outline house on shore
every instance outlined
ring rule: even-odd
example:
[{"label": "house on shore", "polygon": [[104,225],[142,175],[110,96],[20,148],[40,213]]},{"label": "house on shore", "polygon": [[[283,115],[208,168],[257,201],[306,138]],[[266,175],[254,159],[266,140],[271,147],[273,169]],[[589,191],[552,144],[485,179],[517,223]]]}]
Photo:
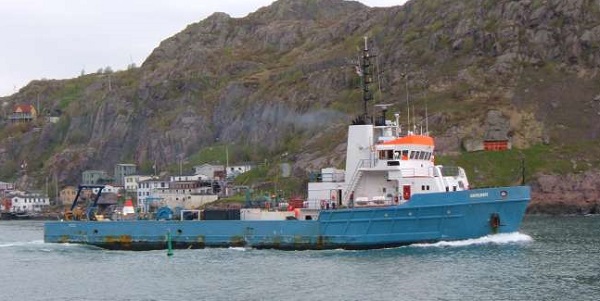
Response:
[{"label": "house on shore", "polygon": [[26,194],[17,194],[10,196],[11,203],[10,212],[16,212],[14,213],[25,212],[42,212],[50,206],[50,202],[48,196],[43,196],[36,194],[24,193]]},{"label": "house on shore", "polygon": [[225,172],[225,167],[222,165],[214,165],[206,163],[205,164],[194,166],[194,174],[197,175],[204,175],[213,180],[222,180],[225,178],[226,170]]},{"label": "house on shore", "polygon": [[113,179],[109,177],[106,171],[100,170],[85,170],[82,174],[82,184],[87,185],[100,185],[109,183],[114,181]]},{"label": "house on shore", "polygon": [[114,175],[115,182],[119,185],[124,185],[124,178],[127,176],[133,175],[137,174],[137,166],[134,164],[130,164],[122,163],[120,164],[116,164],[115,167],[113,177]]},{"label": "house on shore", "polygon": [[38,115],[37,111],[33,105],[27,104],[19,104],[14,107],[13,111],[9,117],[9,119],[12,124],[27,123],[31,122],[36,119]]}]

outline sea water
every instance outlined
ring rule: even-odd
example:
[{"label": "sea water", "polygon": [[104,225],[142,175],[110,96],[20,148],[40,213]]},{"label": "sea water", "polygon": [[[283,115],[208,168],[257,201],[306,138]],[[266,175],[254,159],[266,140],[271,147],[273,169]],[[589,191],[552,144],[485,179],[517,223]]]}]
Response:
[{"label": "sea water", "polygon": [[43,221],[0,221],[0,300],[282,300],[600,300],[600,216],[570,217],[549,217],[527,216],[520,232],[496,235],[462,241],[421,244],[389,249],[361,251],[332,250],[324,251],[285,251],[238,248],[191,250],[175,250],[172,257],[167,256],[166,250],[141,252],[103,250],[93,247],[68,244],[47,244],[43,242]]}]

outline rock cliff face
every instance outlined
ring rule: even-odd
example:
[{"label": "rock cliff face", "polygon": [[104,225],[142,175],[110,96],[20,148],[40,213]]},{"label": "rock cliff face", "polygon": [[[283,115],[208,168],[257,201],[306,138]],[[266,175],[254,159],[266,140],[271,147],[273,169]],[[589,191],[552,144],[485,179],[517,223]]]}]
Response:
[{"label": "rock cliff face", "polygon": [[533,193],[532,198],[532,202],[528,209],[528,213],[559,214],[596,214],[600,213],[600,173],[596,170],[579,174],[557,175],[539,175],[532,186]]},{"label": "rock cliff face", "polygon": [[[103,169],[109,171],[119,162],[135,163],[147,172],[154,162],[164,168],[182,158],[193,158],[201,150],[217,143],[232,145],[239,160],[265,160],[286,154],[297,172],[342,163],[346,124],[360,111],[360,93],[353,68],[365,35],[370,37],[369,45],[376,53],[378,88],[375,102],[390,103],[406,117],[408,94],[413,122],[422,124],[428,107],[430,128],[436,137],[439,155],[459,153],[463,147],[472,148],[490,131],[510,136],[513,147],[523,149],[540,144],[557,146],[598,144],[600,129],[600,87],[597,83],[600,62],[600,1],[584,0],[511,1],[463,0],[413,0],[402,6],[387,8],[369,8],[357,2],[337,0],[280,0],[243,18],[233,18],[223,13],[216,13],[163,41],[139,68],[116,72],[106,71],[63,81],[34,81],[13,96],[2,99],[5,108],[39,99],[42,113],[61,117],[57,124],[41,122],[27,126],[14,126],[3,120],[0,130],[0,176],[9,177],[27,172],[30,179],[41,181],[50,175],[62,183],[77,183],[81,172],[86,169]],[[19,170],[19,162],[28,161],[28,171]],[[589,168],[598,167],[597,160],[587,160]],[[553,192],[541,184],[534,189]]]}]

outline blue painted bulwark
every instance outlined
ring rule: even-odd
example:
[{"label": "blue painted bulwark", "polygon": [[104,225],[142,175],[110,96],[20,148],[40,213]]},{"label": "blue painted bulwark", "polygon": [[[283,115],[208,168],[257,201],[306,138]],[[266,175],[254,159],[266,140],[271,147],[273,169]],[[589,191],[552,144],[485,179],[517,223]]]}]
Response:
[{"label": "blue painted bulwark", "polygon": [[[173,248],[238,247],[269,248],[288,250],[319,249],[366,249],[392,247],[422,242],[449,241],[480,237],[495,233],[506,233],[518,231],[530,198],[530,188],[525,186],[492,188],[440,193],[414,195],[410,201],[400,205],[387,207],[328,210],[321,211],[318,220],[253,221],[237,220],[164,221],[145,221],[140,220],[99,222],[91,221],[65,221],[49,222],[45,224],[44,241],[52,243],[73,243],[93,245],[108,249],[123,250],[144,250],[165,249],[167,245],[167,233],[171,233]],[[492,215],[499,216],[499,226],[494,230]]]}]

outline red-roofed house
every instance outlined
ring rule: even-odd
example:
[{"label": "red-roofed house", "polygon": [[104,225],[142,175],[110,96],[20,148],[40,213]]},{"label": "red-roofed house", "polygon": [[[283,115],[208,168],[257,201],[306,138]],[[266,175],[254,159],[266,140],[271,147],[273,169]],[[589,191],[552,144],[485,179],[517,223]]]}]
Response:
[{"label": "red-roofed house", "polygon": [[16,105],[9,119],[10,119],[11,123],[25,123],[30,122],[35,119],[37,118],[37,111],[34,106],[30,105],[19,104],[21,105]]}]

